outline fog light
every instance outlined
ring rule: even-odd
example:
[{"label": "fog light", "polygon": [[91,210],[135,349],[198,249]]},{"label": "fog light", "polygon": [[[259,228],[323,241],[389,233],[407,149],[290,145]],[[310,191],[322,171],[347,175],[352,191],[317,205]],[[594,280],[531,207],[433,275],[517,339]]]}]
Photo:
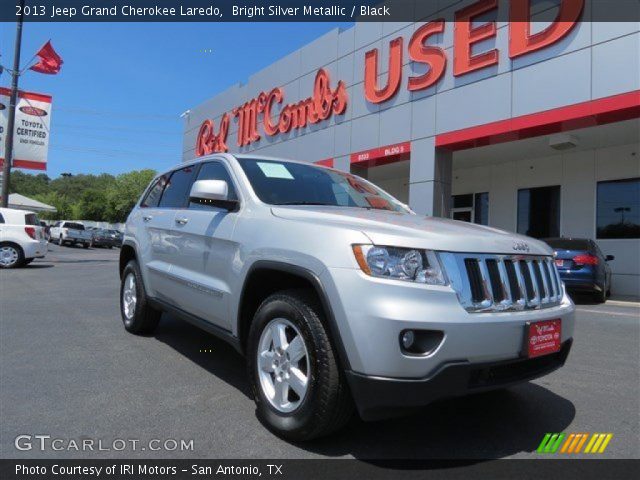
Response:
[{"label": "fog light", "polygon": [[401,335],[401,339],[402,345],[405,350],[410,350],[414,343],[415,339],[415,335],[413,331],[411,330],[407,330]]}]

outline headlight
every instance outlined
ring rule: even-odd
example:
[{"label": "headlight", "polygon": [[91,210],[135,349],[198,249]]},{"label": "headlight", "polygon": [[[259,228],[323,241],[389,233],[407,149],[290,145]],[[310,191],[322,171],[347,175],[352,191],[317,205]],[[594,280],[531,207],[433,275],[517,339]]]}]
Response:
[{"label": "headlight", "polygon": [[371,245],[354,245],[353,249],[357,262],[364,273],[374,277],[402,280],[432,285],[446,285],[447,282],[436,253],[430,250],[422,250]]}]

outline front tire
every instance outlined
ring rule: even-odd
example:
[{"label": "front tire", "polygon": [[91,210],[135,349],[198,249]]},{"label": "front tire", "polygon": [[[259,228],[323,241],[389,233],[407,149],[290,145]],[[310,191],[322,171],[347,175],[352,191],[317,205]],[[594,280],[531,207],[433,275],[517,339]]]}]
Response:
[{"label": "front tire", "polygon": [[305,290],[288,290],[270,296],[260,306],[255,315],[249,332],[247,354],[248,372],[259,418],[276,434],[289,440],[303,441],[326,435],[342,427],[352,415],[353,405],[345,380],[322,320],[324,315],[314,295]]},{"label": "front tire", "polygon": [[125,329],[131,333],[136,334],[148,334],[153,332],[157,326],[161,316],[161,311],[155,309],[150,306],[147,299],[139,266],[135,260],[130,260],[123,271],[120,292],[120,298],[121,316]]}]

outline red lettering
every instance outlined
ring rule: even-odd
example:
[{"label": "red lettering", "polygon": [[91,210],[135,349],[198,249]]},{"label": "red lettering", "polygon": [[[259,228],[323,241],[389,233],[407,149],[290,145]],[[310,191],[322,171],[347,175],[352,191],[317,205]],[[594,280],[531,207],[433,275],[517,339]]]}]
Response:
[{"label": "red lettering", "polygon": [[282,102],[283,96],[283,91],[279,88],[274,88],[269,94],[267,98],[265,107],[264,112],[264,129],[266,134],[270,136],[276,135],[279,131],[278,126],[273,124],[271,119],[272,115],[272,109],[274,101],[279,104]]},{"label": "red lettering", "polygon": [[444,50],[439,47],[425,45],[425,41],[432,35],[444,32],[445,24],[444,20],[440,19],[426,24],[422,26],[413,34],[409,43],[409,56],[414,61],[427,64],[429,68],[428,72],[421,76],[413,76],[408,78],[408,89],[411,91],[423,90],[433,85],[441,78],[445,71],[446,63],[446,55]]},{"label": "red lettering", "polygon": [[472,26],[473,19],[479,15],[497,8],[497,0],[482,0],[460,10],[455,13],[454,42],[454,65],[453,72],[454,76],[458,76],[499,63],[498,62],[498,52],[496,48],[483,53],[475,55],[472,54],[472,47],[476,43],[496,35],[496,23],[492,21],[476,27]]},{"label": "red lettering", "polygon": [[393,97],[397,92],[400,85],[402,74],[402,59],[403,39],[400,37],[390,41],[389,56],[389,66],[387,83],[384,88],[379,88],[377,80],[378,74],[378,49],[373,49],[365,53],[365,96],[367,100],[373,103],[381,103]]},{"label": "red lettering", "polygon": [[558,41],[569,33],[576,24],[584,8],[584,0],[562,0],[559,6],[559,12],[554,22],[542,31],[532,35],[530,29],[530,0],[512,0],[510,8],[509,43],[509,57],[513,59],[523,55],[546,47]]},{"label": "red lettering", "polygon": [[226,140],[228,135],[229,123],[229,115],[225,113],[221,120],[219,133],[216,136],[214,122],[210,120],[206,120],[202,123],[196,139],[196,157],[218,152],[227,152],[228,148],[226,144]]}]

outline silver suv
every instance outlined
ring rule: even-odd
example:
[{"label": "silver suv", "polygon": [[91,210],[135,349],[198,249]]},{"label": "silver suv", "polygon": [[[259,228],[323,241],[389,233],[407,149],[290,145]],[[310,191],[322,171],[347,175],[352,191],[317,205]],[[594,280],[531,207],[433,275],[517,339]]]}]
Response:
[{"label": "silver suv", "polygon": [[307,163],[244,155],[218,154],[185,163],[154,179],[128,218],[120,260],[122,320],[131,333],[150,333],[157,325],[162,311],[172,313],[230,342],[247,360],[248,374],[260,418],[276,433],[291,440],[311,439],[338,429],[351,417],[354,404],[363,420],[377,419],[442,398],[503,387],[544,375],[564,365],[571,346],[574,327],[574,308],[557,273],[551,248],[540,241],[488,227],[416,215],[405,205],[366,180],[344,172]]}]

